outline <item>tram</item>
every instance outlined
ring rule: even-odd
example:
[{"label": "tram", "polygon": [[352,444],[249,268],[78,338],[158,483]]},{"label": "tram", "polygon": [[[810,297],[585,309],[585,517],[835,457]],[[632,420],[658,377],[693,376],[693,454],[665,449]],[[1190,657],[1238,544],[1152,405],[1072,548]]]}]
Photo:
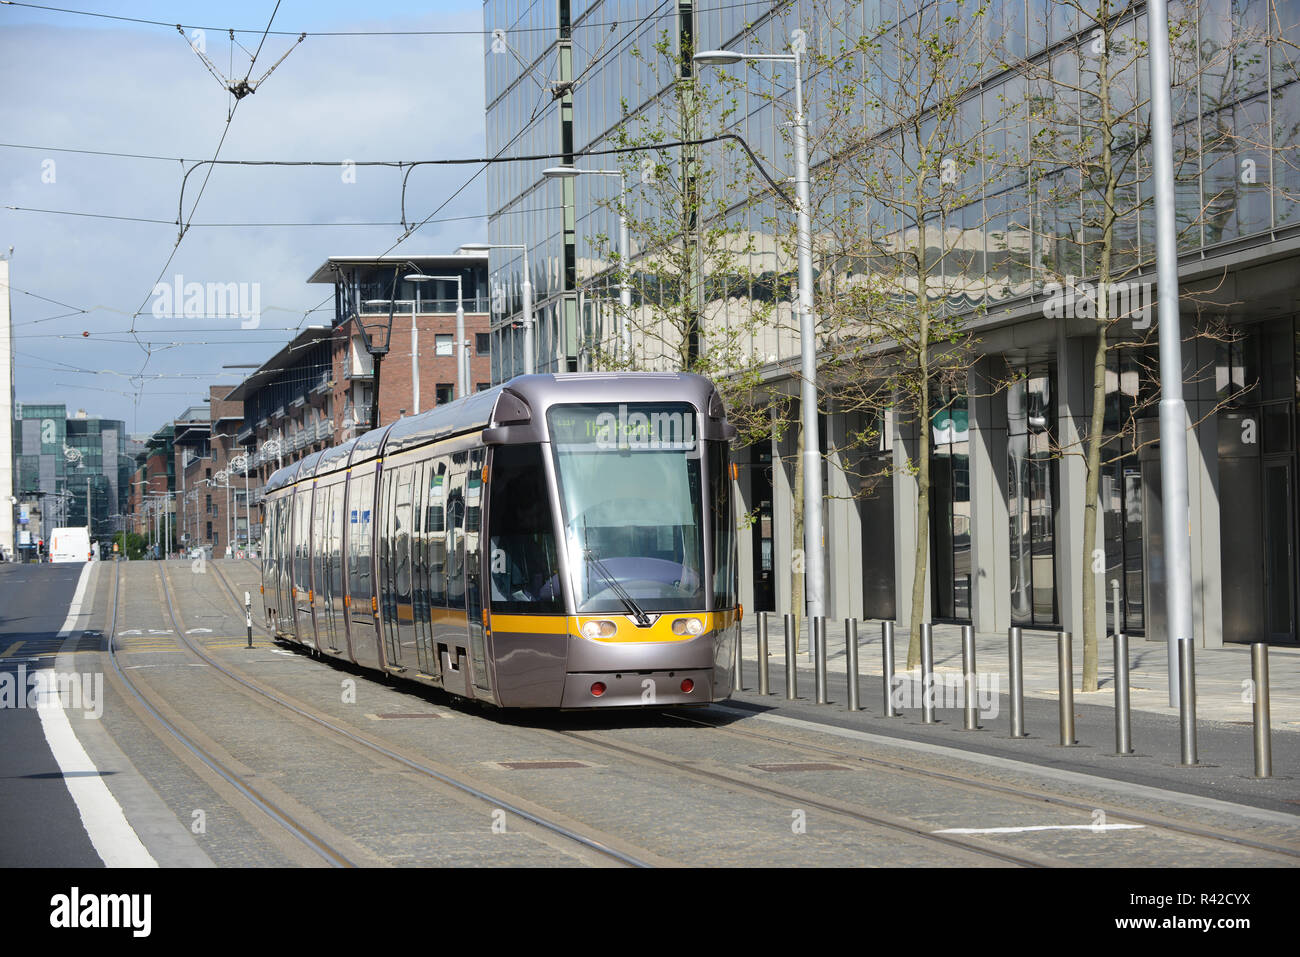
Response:
[{"label": "tram", "polygon": [[266,625],[277,637],[329,656],[502,707],[571,709],[701,704],[729,697],[740,618],[729,440],[735,436],[716,388],[703,376],[664,373],[575,373],[526,376],[373,430],[279,470],[269,478],[263,502],[262,592]]}]

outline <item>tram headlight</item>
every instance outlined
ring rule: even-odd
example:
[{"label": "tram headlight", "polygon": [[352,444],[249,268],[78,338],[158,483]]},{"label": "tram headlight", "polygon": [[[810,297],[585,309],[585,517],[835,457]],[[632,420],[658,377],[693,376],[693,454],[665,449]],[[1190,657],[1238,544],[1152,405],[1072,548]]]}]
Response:
[{"label": "tram headlight", "polygon": [[675,619],[672,624],[672,630],[674,634],[696,636],[703,634],[705,628],[703,622],[697,618],[691,617]]},{"label": "tram headlight", "polygon": [[581,630],[584,637],[592,640],[613,638],[617,632],[617,625],[611,620],[590,620],[583,625]]}]

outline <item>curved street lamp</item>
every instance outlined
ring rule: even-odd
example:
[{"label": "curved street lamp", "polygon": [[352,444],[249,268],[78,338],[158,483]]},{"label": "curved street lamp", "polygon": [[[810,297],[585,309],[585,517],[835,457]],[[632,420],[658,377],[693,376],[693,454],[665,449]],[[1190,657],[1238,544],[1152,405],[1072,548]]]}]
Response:
[{"label": "curved street lamp", "polygon": [[797,243],[801,356],[801,413],[803,433],[803,457],[806,603],[808,616],[815,618],[824,615],[824,573],[821,469],[816,374],[816,355],[810,217],[810,179],[807,140],[807,126],[803,103],[801,43],[795,40],[790,54],[748,54],[725,50],[709,50],[694,55],[694,61],[702,65],[727,66],[743,60],[792,63],[794,68],[795,114],[794,118],[795,176],[797,212]]}]

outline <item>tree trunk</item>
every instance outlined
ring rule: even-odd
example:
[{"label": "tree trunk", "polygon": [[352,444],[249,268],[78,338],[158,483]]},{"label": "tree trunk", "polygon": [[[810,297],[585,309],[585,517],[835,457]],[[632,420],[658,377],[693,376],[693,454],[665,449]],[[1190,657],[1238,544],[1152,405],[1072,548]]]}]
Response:
[{"label": "tree trunk", "polygon": [[928,619],[927,612],[928,607],[926,583],[928,548],[930,466],[928,450],[929,397],[927,389],[920,398],[916,527],[916,544],[914,554],[914,569],[907,665],[909,671],[920,664],[920,625]]}]

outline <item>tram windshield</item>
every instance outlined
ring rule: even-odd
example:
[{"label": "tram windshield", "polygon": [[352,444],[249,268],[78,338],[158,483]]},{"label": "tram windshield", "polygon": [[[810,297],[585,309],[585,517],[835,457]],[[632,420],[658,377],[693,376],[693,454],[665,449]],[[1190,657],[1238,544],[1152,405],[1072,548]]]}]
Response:
[{"label": "tram windshield", "polygon": [[554,406],[548,414],[561,501],[563,530],[577,613],[625,613],[640,618],[647,612],[704,608],[703,517],[701,490],[701,458],[695,409],[687,404],[627,404]]}]

